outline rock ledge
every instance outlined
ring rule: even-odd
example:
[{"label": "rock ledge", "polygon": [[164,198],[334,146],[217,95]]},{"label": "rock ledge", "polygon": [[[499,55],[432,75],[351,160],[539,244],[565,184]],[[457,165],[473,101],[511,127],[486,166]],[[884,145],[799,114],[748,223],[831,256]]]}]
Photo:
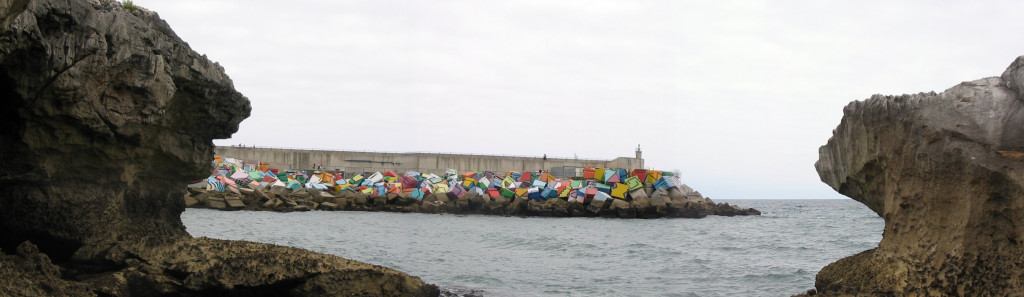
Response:
[{"label": "rock ledge", "polygon": [[0,0],[0,160],[0,292],[0,296],[356,296],[438,296],[438,288],[395,270],[299,249],[265,244],[191,238],[180,221],[185,190],[181,185],[210,174],[209,161],[214,156],[212,139],[229,137],[250,113],[249,101],[235,90],[221,67],[189,49],[155,13],[140,8],[128,10],[116,2],[92,0]]},{"label": "rock ledge", "polygon": [[895,96],[877,96],[849,104],[844,110],[844,117],[827,144],[820,148],[816,168],[821,180],[840,193],[863,203],[885,220],[884,236],[878,247],[830,264],[817,275],[817,292],[824,296],[847,295],[938,296],[1013,296],[1024,290],[1024,248],[1024,147],[1024,60],[1023,56],[1016,59],[1002,75],[959,84],[942,92]]}]

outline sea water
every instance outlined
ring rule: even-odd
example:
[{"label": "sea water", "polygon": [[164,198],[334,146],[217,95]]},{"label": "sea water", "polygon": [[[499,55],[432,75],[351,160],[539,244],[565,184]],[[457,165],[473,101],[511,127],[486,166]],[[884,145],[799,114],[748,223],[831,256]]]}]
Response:
[{"label": "sea water", "polygon": [[635,219],[515,217],[368,212],[333,212],[321,211],[282,213],[188,209],[181,216],[192,236],[262,242],[297,247],[398,269],[458,295],[493,296],[791,296],[813,287],[815,274],[824,266],[839,259],[877,246],[883,231],[883,220],[859,202],[845,200],[735,200],[723,201],[763,211],[761,216],[729,217],[710,216],[702,219]]}]

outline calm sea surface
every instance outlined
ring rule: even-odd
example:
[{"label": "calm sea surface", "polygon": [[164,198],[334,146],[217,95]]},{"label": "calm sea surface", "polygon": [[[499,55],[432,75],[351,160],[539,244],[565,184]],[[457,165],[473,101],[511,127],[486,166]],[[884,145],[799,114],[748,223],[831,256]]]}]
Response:
[{"label": "calm sea surface", "polygon": [[845,200],[720,200],[763,211],[763,216],[741,217],[709,217],[702,219],[670,219],[532,218],[387,213],[381,212],[330,212],[318,211],[298,213],[251,212],[225,212],[201,209],[187,209],[181,216],[191,235],[234,240],[246,240],[298,247],[398,269],[458,294],[471,293],[486,296],[790,296],[813,287],[815,274],[824,266],[839,259],[877,246],[883,230],[883,220],[857,201]]}]

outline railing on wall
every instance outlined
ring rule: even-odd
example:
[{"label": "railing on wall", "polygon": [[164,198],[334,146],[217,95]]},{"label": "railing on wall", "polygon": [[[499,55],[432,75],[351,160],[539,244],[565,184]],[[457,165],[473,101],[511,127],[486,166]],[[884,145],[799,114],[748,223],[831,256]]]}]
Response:
[{"label": "railing on wall", "polygon": [[[493,157],[529,158],[536,159],[543,159],[544,156],[503,155],[499,154],[481,154],[465,153],[443,152],[423,152],[419,151],[415,152],[372,151],[354,150],[338,150],[316,149],[302,148],[282,147],[260,146],[223,146],[219,145],[216,147],[221,147],[237,149],[264,149],[285,150],[300,151],[323,152],[340,152],[363,153],[390,154],[394,154],[398,155],[403,154],[440,155],[455,156],[470,156]],[[558,157],[546,156],[547,159],[589,162],[609,162],[615,160],[591,159],[572,157]]]}]

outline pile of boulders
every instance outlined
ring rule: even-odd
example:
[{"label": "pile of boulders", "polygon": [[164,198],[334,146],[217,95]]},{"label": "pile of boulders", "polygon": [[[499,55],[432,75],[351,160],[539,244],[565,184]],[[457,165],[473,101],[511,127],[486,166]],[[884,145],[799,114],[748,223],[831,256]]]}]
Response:
[{"label": "pile of boulders", "polygon": [[624,199],[612,198],[601,201],[588,199],[584,202],[557,197],[538,201],[527,196],[509,197],[469,191],[462,198],[444,194],[428,194],[421,199],[390,193],[383,195],[370,195],[350,190],[324,191],[313,188],[292,189],[280,185],[264,187],[238,188],[239,192],[208,190],[201,188],[190,188],[184,198],[187,208],[210,208],[224,210],[265,210],[286,212],[293,211],[325,210],[330,211],[378,211],[399,212],[500,215],[509,216],[639,218],[700,218],[709,215],[760,215],[760,211],[750,208],[746,209],[726,203],[716,203],[685,185],[663,189],[648,187],[631,192]]}]

